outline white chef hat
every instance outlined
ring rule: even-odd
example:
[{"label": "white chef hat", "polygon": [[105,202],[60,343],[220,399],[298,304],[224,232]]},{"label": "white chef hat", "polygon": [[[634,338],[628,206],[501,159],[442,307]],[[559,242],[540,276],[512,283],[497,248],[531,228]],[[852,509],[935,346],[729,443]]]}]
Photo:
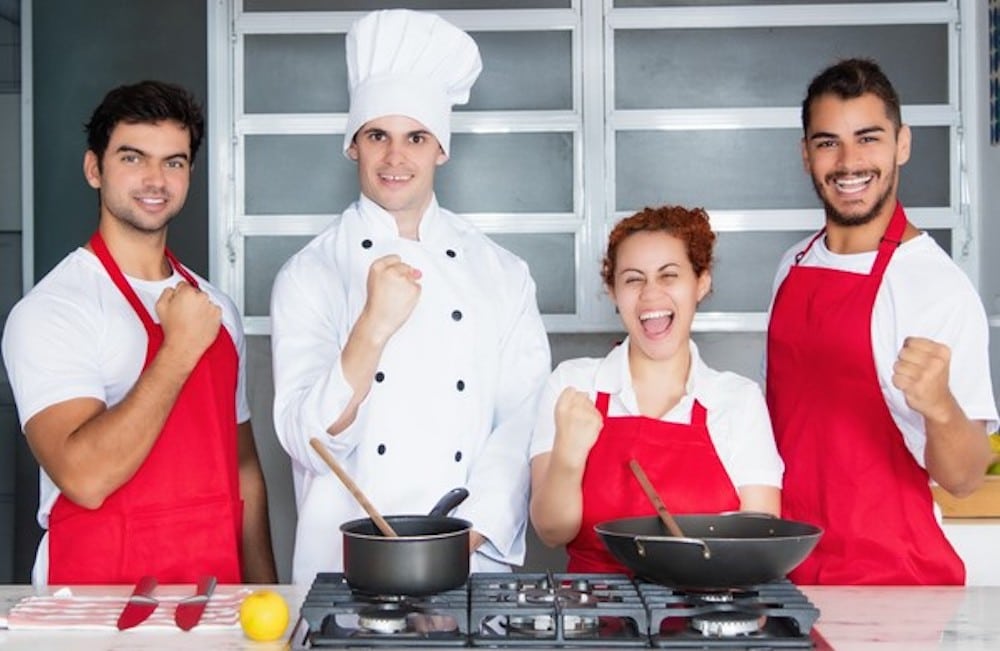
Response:
[{"label": "white chef hat", "polygon": [[377,11],[367,14],[352,25],[346,36],[346,56],[350,97],[350,107],[343,147],[345,154],[358,130],[369,120],[388,115],[402,115],[418,121],[437,138],[445,154],[449,154],[451,106],[468,102],[470,90],[482,68],[478,47],[468,34],[434,14],[400,9]]}]

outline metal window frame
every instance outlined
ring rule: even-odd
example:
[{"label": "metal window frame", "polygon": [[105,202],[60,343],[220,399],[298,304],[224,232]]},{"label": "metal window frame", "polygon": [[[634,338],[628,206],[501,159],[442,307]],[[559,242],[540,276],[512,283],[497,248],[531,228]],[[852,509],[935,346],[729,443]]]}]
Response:
[{"label": "metal window frame", "polygon": [[[621,325],[603,291],[598,270],[609,227],[626,214],[615,211],[615,133],[627,130],[674,130],[799,128],[798,107],[614,111],[614,35],[618,29],[660,29],[915,24],[949,24],[949,84],[947,104],[903,107],[904,121],[914,126],[944,126],[950,130],[949,207],[909,210],[910,217],[922,227],[952,229],[954,258],[978,286],[977,222],[971,212],[962,107],[960,18],[959,1],[866,4],[861,12],[856,5],[756,5],[707,7],[615,8],[613,1],[572,0],[570,9],[439,11],[444,18],[469,31],[570,30],[574,105],[569,111],[463,111],[453,116],[454,133],[567,132],[574,136],[573,212],[537,214],[477,213],[463,215],[487,232],[522,233],[573,233],[576,237],[576,314],[543,316],[550,333],[617,331]],[[243,114],[243,51],[245,35],[343,33],[365,12],[287,12],[243,13],[241,0],[217,0],[208,7],[210,115],[210,274],[244,311],[244,239],[253,235],[308,235],[320,232],[336,215],[248,215],[245,210],[244,145],[247,134],[341,134],[346,124],[346,114]],[[809,230],[822,224],[821,209],[712,211],[714,229],[730,232]],[[765,312],[699,312],[693,326],[699,332],[759,332],[767,329]],[[269,318],[244,316],[247,334],[269,334]]]}]

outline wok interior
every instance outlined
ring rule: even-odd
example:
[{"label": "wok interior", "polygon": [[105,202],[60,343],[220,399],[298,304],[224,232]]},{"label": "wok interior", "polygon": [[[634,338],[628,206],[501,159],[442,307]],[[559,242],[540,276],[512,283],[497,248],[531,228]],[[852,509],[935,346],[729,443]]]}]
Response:
[{"label": "wok interior", "polygon": [[[385,519],[401,538],[427,536],[437,536],[451,534],[460,534],[469,530],[471,525],[468,521],[457,518],[443,516],[439,517],[413,515],[415,516],[389,516]],[[371,519],[365,518],[345,523],[341,528],[344,533],[371,536],[384,537]]]},{"label": "wok interior", "polygon": [[[687,538],[704,539],[746,539],[809,536],[816,536],[822,532],[818,527],[802,522],[749,515],[734,514],[730,515],[678,515],[674,517]],[[599,532],[613,535],[662,537],[671,537],[664,524],[655,516],[615,520],[601,523],[596,527]]]}]

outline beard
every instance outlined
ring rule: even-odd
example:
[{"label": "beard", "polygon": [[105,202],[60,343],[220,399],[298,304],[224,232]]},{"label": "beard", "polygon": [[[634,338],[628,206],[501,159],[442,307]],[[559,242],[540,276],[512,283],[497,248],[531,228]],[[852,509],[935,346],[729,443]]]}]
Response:
[{"label": "beard", "polygon": [[[894,165],[886,187],[869,210],[859,215],[849,215],[838,211],[822,192],[823,188],[816,178],[811,176],[815,192],[823,204],[827,219],[835,225],[845,227],[858,227],[870,223],[882,212],[889,200],[895,193],[898,172],[898,168]],[[831,175],[826,181],[829,186],[835,177]],[[870,173],[877,177],[881,177],[877,171],[873,170]]]},{"label": "beard", "polygon": [[102,196],[101,200],[105,210],[121,224],[125,227],[143,234],[156,234],[164,231],[180,211],[179,207],[155,218],[151,219],[143,214],[126,200],[122,200],[120,197]]}]

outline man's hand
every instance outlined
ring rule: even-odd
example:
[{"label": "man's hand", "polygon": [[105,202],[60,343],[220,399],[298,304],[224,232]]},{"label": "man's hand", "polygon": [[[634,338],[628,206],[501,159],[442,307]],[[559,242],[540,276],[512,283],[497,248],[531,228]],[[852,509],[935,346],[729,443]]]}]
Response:
[{"label": "man's hand", "polygon": [[382,341],[388,340],[407,320],[415,307],[421,292],[419,281],[422,275],[420,271],[403,262],[398,255],[392,254],[376,259],[370,267],[367,282],[367,300],[364,310],[373,328],[373,334]]},{"label": "man's hand", "polygon": [[216,338],[221,324],[222,309],[210,300],[207,294],[182,281],[173,288],[165,289],[154,306],[164,332],[164,347],[173,351],[193,367]]},{"label": "man's hand", "polygon": [[953,412],[954,400],[949,388],[949,378],[950,350],[948,346],[921,337],[907,337],[894,365],[892,382],[894,386],[903,392],[907,404],[930,421],[942,422],[948,419]]},{"label": "man's hand", "polygon": [[555,407],[556,434],[553,449],[553,455],[558,457],[562,462],[575,467],[584,467],[587,458],[603,427],[603,418],[587,394],[567,386],[558,397]]}]

